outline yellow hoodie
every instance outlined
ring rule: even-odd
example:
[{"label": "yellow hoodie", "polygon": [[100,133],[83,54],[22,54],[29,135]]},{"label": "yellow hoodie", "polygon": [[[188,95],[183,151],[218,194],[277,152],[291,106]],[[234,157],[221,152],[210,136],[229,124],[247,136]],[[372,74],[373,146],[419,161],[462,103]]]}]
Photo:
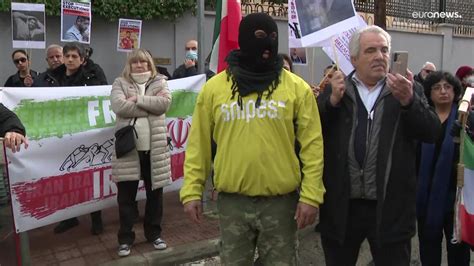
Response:
[{"label": "yellow hoodie", "polygon": [[[184,183],[179,194],[183,203],[201,199],[205,183],[211,172],[211,138],[217,145],[217,151],[214,160],[214,185],[218,192],[236,193],[249,196],[271,196],[282,195],[300,189],[300,201],[317,207],[322,203],[325,190],[322,182],[323,164],[323,142],[319,114],[316,102],[309,85],[297,76],[283,69],[280,76],[281,82],[268,100],[264,94],[259,108],[255,108],[256,92],[244,97],[242,109],[237,105],[237,94],[232,100],[231,83],[224,71],[209,80],[199,94],[193,114],[191,130],[186,149],[184,169]],[[295,140],[302,144],[299,156],[302,164],[303,179],[301,175],[299,160],[295,152]]]}]

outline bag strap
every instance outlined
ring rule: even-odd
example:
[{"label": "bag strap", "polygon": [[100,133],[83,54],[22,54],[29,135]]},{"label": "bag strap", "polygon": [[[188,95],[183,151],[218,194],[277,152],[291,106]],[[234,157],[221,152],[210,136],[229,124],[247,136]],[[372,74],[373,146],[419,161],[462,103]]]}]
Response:
[{"label": "bag strap", "polygon": [[137,118],[136,116],[133,121],[133,124],[130,125],[135,126]]}]

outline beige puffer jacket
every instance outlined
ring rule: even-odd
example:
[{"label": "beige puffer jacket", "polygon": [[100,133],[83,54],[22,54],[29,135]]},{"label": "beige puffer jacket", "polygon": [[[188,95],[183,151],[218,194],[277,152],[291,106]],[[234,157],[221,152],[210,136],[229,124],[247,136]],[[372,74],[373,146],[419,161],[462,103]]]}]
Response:
[{"label": "beige puffer jacket", "polygon": [[[140,97],[138,86],[121,77],[117,78],[112,85],[111,100],[111,105],[112,109],[116,115],[116,122],[115,131],[132,123],[135,117],[147,117],[151,128],[151,148],[150,152],[152,189],[161,188],[171,183],[171,176],[170,155],[167,144],[167,130],[165,120],[165,113],[171,105],[171,94],[168,88],[165,76],[158,74],[159,75],[147,83],[147,88],[144,95]],[[136,150],[118,159],[114,153],[112,159],[112,180],[115,182],[140,180],[140,166],[138,153]],[[125,100],[134,95],[138,97],[136,103]],[[162,91],[164,92],[165,96],[155,96]]]}]

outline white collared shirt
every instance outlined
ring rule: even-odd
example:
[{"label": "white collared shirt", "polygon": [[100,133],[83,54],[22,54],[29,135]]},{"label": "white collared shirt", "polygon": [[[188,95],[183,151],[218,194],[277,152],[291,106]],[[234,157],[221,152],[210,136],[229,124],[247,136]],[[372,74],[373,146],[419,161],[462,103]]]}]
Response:
[{"label": "white collared shirt", "polygon": [[368,114],[373,117],[373,115],[371,112],[376,101],[385,83],[385,78],[384,78],[377,82],[377,83],[373,89],[369,90],[369,88],[357,77],[357,73],[354,73],[353,77],[352,75],[352,80],[353,80],[355,84],[360,97],[366,109]]}]

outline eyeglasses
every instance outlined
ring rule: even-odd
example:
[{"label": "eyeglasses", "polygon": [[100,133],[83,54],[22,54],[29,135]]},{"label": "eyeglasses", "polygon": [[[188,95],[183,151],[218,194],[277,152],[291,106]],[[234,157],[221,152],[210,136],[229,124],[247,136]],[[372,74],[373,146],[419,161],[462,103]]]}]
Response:
[{"label": "eyeglasses", "polygon": [[449,91],[453,90],[453,86],[452,85],[448,83],[443,83],[445,84],[437,84],[432,86],[432,90],[437,91],[441,91],[441,90],[443,87],[445,91]]},{"label": "eyeglasses", "polygon": [[23,63],[25,63],[27,60],[27,58],[23,57],[24,58],[15,59],[13,60],[14,64],[18,65],[20,62]]},{"label": "eyeglasses", "polygon": [[185,50],[188,51],[190,50],[195,51],[197,50],[197,47],[185,47]]}]

